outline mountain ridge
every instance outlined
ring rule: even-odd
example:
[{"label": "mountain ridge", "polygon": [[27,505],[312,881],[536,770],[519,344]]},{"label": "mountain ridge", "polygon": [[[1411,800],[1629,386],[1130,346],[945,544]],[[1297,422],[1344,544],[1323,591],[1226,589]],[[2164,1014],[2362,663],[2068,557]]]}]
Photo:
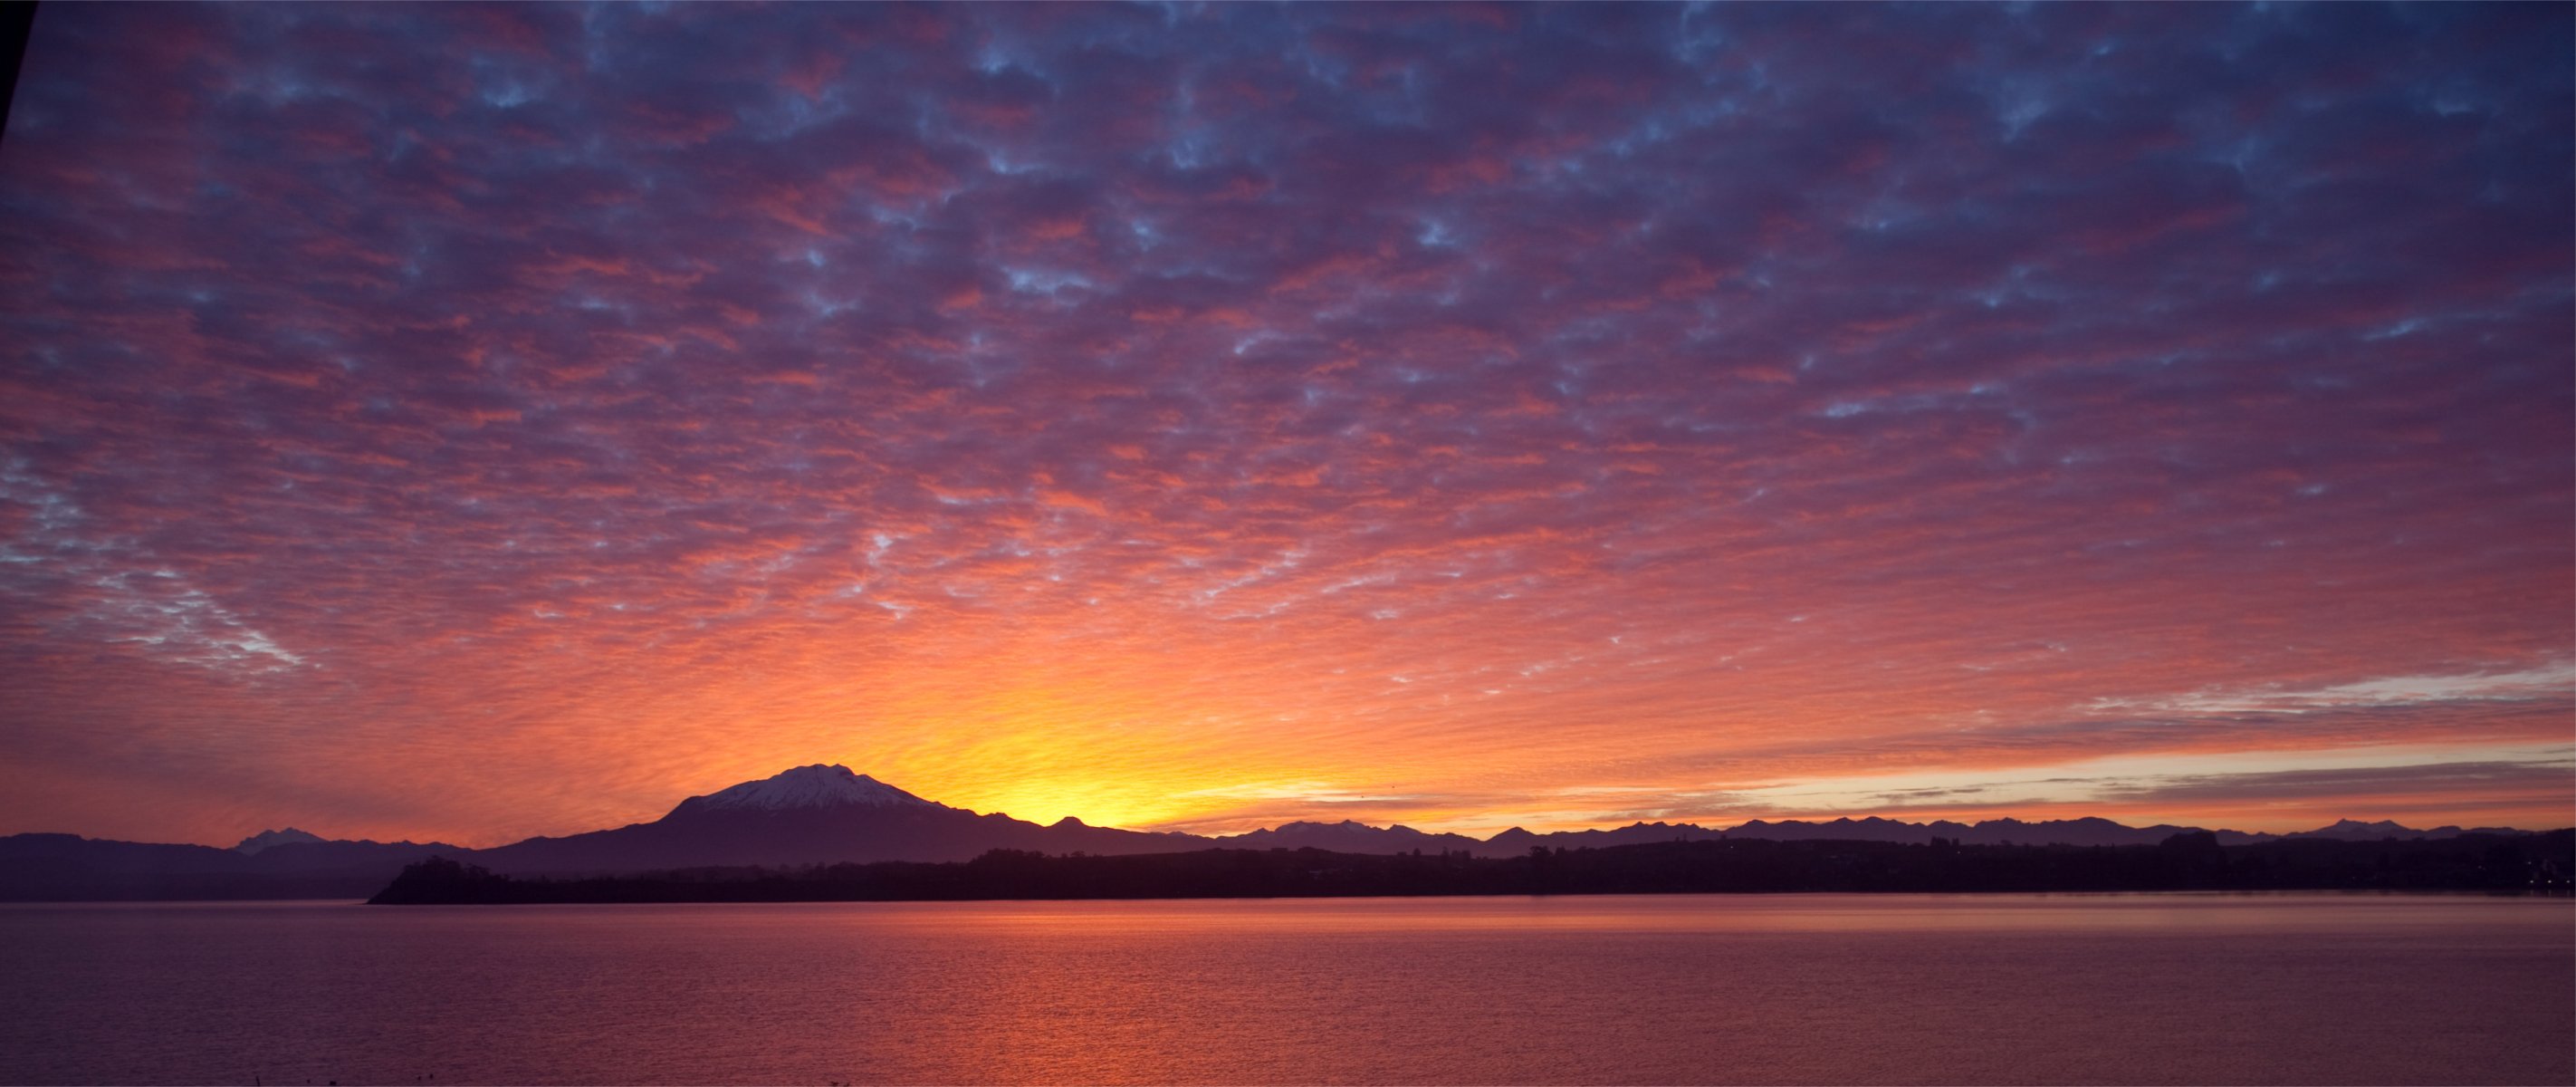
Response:
[{"label": "mountain ridge", "polygon": [[2168,825],[2132,827],[2096,816],[2034,821],[2005,817],[1969,823],[1941,820],[1915,823],[1873,815],[1817,821],[1753,819],[1729,828],[1662,822],[1540,833],[1515,826],[1483,839],[1395,825],[1300,820],[1226,836],[1099,827],[1069,815],[1049,825],[936,803],[842,765],[815,763],[682,800],[660,819],[562,836],[538,836],[480,850],[439,843],[330,840],[292,827],[261,832],[228,849],[199,845],[119,842],[58,833],[0,836],[0,899],[79,897],[259,897],[265,894],[363,895],[406,864],[436,853],[513,876],[585,876],[712,867],[792,867],[851,863],[963,861],[994,850],[1111,856],[1221,849],[1311,849],[1359,855],[1449,854],[1489,858],[1558,850],[1706,840],[1851,841],[1915,844],[2102,846],[2156,844],[2180,834],[2209,833],[2221,846],[2307,838],[2353,841],[2535,833],[2508,828],[2411,828],[2395,822],[2343,819],[2315,830],[2278,835]]}]

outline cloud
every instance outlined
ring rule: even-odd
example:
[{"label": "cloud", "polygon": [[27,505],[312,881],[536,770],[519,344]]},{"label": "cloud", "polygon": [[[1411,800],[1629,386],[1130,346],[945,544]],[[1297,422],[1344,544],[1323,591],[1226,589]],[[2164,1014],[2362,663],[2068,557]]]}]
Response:
[{"label": "cloud", "polygon": [[2576,692],[2576,665],[2560,662],[2543,667],[2498,674],[2406,676],[2371,679],[2308,690],[2256,689],[2228,691],[2201,691],[2149,701],[2098,700],[2099,708],[2116,711],[2164,711],[2190,715],[2290,715],[2449,706],[2472,710],[2482,702],[2555,707],[2567,704]]},{"label": "cloud", "polygon": [[1268,817],[1293,801],[1208,795],[1212,781],[1296,781],[1527,812],[1565,785],[1691,793],[1932,763],[1994,774],[2108,753],[2564,742],[2574,499],[2568,13],[2542,8],[796,8],[745,16],[682,7],[48,7],[36,30],[0,162],[0,456],[0,681],[16,716],[0,782],[101,781],[0,811],[0,824],[233,841],[250,822],[328,822],[328,812],[245,812],[224,794],[341,796],[355,833],[490,839],[616,823],[778,766],[841,760],[943,801],[1116,823]]},{"label": "cloud", "polygon": [[2325,799],[2367,803],[2385,798],[2464,793],[2498,794],[2545,801],[2576,795],[2576,761],[2555,759],[2535,762],[2468,762],[2379,767],[2277,771],[2258,773],[2193,775],[2153,781],[2117,783],[2104,790],[2107,798],[2126,802],[2177,805],[2216,802],[2237,804]]}]

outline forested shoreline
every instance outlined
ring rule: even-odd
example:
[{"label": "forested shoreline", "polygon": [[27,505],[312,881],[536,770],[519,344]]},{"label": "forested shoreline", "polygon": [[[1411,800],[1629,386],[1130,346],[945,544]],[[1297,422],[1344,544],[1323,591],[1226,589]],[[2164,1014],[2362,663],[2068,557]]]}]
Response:
[{"label": "forested shoreline", "polygon": [[1477,858],[1460,852],[1363,855],[1309,849],[1215,850],[1106,857],[995,850],[968,862],[844,864],[795,868],[715,868],[579,878],[511,877],[441,857],[414,863],[369,901],[374,904],[477,904],[1217,898],[1673,893],[2248,891],[2305,890],[2568,893],[2576,862],[2576,829],[2543,833],[2364,842],[2289,840],[2223,847],[2209,833],[2178,834],[2155,846],[2105,846],[1910,844],[1852,841],[1680,841],[1588,849],[1535,849],[1521,857]]}]

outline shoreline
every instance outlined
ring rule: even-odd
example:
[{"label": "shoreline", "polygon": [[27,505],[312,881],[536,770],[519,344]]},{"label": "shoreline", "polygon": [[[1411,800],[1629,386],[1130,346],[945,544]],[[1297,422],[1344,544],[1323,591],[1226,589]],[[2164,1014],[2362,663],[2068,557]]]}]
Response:
[{"label": "shoreline", "polygon": [[1921,845],[1846,841],[1653,843],[1592,849],[1535,850],[1518,858],[1480,858],[1459,854],[1344,854],[1312,849],[1224,850],[1110,856],[1058,855],[996,850],[964,863],[885,862],[781,868],[715,868],[579,877],[511,876],[440,857],[415,863],[367,902],[376,905],[446,905],[890,901],[1033,901],[1556,896],[1642,894],[1924,893],[2423,892],[2553,896],[2576,892],[2576,831],[2519,837],[2473,836],[2432,841],[2310,842],[2220,846],[2204,835],[2178,835],[2159,845],[2089,847]]}]

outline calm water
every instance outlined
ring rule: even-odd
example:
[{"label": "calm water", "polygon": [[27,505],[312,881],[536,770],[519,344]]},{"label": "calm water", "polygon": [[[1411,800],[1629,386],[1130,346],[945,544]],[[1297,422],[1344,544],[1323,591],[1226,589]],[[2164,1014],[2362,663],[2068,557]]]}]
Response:
[{"label": "calm water", "polygon": [[587,1082],[1796,1083],[2567,1083],[2576,1078],[2576,906],[2565,900],[2301,896],[1826,896],[1056,903],[394,908],[302,903],[0,906],[0,1080],[14,1082],[365,1083]]}]

